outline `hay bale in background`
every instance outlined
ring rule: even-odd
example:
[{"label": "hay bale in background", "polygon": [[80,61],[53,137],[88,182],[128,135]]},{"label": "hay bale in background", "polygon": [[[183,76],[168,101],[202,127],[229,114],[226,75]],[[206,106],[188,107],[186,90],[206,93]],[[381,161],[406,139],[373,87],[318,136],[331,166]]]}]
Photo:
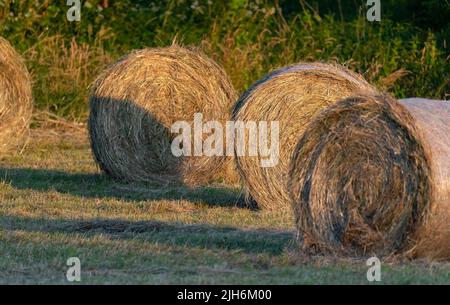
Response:
[{"label": "hay bale in background", "polygon": [[31,78],[21,57],[6,40],[0,37],[0,153],[19,145],[23,142],[24,136],[28,133],[30,120],[32,115],[33,104],[32,97]]},{"label": "hay bale in background", "polygon": [[232,119],[246,122],[253,121],[279,121],[279,127],[280,131],[279,140],[280,153],[278,166],[264,168],[260,166],[260,156],[254,157],[236,157],[237,168],[243,182],[246,191],[257,203],[261,208],[272,209],[287,208],[291,207],[287,186],[288,166],[298,138],[313,115],[320,110],[343,98],[351,96],[360,91],[375,92],[376,90],[361,77],[345,68],[340,66],[318,63],[301,63],[294,66],[282,68],[271,73],[253,85],[248,91],[243,94],[235,106]]},{"label": "hay bale in background", "polygon": [[312,246],[320,249],[358,253],[382,255],[401,250],[413,255],[450,260],[450,103],[439,101],[426,101],[415,99],[396,101],[390,96],[356,96],[343,100],[318,114],[308,126],[296,148],[290,172],[289,186],[293,201],[299,235],[307,247]]},{"label": "hay bale in background", "polygon": [[174,45],[166,48],[140,50],[125,56],[109,68],[96,80],[91,92],[89,126],[92,148],[95,158],[103,171],[117,179],[129,181],[166,182],[176,182],[194,185],[206,182],[216,176],[223,176],[224,167],[228,166],[225,157],[174,157],[170,147],[172,139],[177,135],[170,132],[171,125],[177,121],[193,121],[195,113],[202,113],[204,122],[214,120],[224,123],[228,118],[233,104],[237,97],[230,81],[223,69],[199,51],[188,49]]}]

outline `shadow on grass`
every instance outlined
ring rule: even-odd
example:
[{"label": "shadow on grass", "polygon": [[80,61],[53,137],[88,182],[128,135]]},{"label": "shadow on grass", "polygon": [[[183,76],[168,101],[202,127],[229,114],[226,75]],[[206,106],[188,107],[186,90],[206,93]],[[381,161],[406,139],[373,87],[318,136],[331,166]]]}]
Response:
[{"label": "shadow on grass", "polygon": [[132,221],[116,219],[73,220],[34,218],[11,216],[0,216],[0,229],[7,231],[16,231],[53,233],[80,234],[88,237],[100,234],[115,239],[130,239],[173,246],[177,246],[215,250],[242,251],[246,253],[266,253],[274,255],[280,254],[288,247],[293,245],[294,234],[292,232],[262,229],[245,230],[232,227],[223,227],[200,224],[191,225],[156,221]]},{"label": "shadow on grass", "polygon": [[112,199],[117,199],[131,201],[184,200],[190,201],[211,206],[236,207],[247,207],[239,189],[235,188],[209,186],[205,187],[191,188],[183,186],[161,186],[150,184],[138,183],[128,184],[115,181],[105,175],[101,174],[68,173],[59,171],[39,169],[17,168],[0,168],[0,180],[12,186],[17,189],[29,189],[42,192],[49,191],[56,191],[64,194],[68,194],[85,198]]}]

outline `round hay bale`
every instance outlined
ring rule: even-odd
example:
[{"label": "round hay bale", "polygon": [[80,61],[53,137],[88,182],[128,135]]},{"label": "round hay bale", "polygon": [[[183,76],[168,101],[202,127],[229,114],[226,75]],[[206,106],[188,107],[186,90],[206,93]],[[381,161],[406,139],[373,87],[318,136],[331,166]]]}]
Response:
[{"label": "round hay bale", "polygon": [[32,97],[31,78],[21,57],[4,38],[0,37],[0,152],[4,152],[8,150],[16,147],[22,143],[25,135],[28,133],[30,120],[31,120],[33,104]]},{"label": "round hay bale", "polygon": [[433,258],[450,259],[450,168],[450,103],[439,101],[426,101],[414,99],[398,101],[386,95],[351,97],[331,106],[317,115],[307,127],[295,150],[290,170],[289,186],[293,202],[299,236],[305,247],[323,250],[340,251],[344,253],[384,255],[404,251],[415,256],[425,256]]},{"label": "round hay bale", "polygon": [[375,92],[376,90],[360,76],[341,66],[319,63],[300,63],[296,65],[282,68],[271,73],[256,83],[242,95],[236,104],[233,113],[233,120],[246,122],[279,121],[279,161],[277,165],[272,167],[260,167],[261,156],[235,156],[237,169],[244,184],[245,191],[257,204],[260,208],[271,209],[290,208],[291,204],[287,187],[288,169],[292,154],[298,138],[313,115],[320,110],[341,99],[351,96],[360,91]]},{"label": "round hay bale", "polygon": [[106,70],[94,83],[90,97],[90,107],[89,128],[93,154],[101,169],[112,177],[120,180],[167,183],[181,183],[189,185],[196,185],[207,182],[222,174],[221,170],[227,165],[226,158],[222,156],[206,157],[208,156],[176,157],[171,152],[171,142],[178,134],[170,132],[172,124],[179,121],[193,122],[195,113],[202,113],[204,122],[214,120],[223,123],[229,118],[232,106],[237,96],[229,79],[222,68],[199,51],[173,45],[169,47],[139,50],[125,56]]}]

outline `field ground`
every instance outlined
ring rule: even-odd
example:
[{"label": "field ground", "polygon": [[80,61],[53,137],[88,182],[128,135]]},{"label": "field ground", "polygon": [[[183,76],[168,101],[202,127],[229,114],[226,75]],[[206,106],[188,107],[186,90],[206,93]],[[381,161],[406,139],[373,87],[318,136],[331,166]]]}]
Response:
[{"label": "field ground", "polygon": [[[85,131],[75,132],[63,132],[56,130],[33,129],[30,141],[20,154],[3,156],[0,160],[0,284],[23,283],[66,284],[66,260],[70,257],[80,257],[83,284],[104,283],[196,284],[367,284],[365,259],[353,260],[321,257],[303,258],[295,250],[291,216],[289,210],[272,213],[241,208],[237,206],[238,188],[215,186],[190,190],[183,188],[123,184],[112,181],[100,173],[92,160]],[[450,283],[450,263],[402,262],[383,262],[382,284]]]}]

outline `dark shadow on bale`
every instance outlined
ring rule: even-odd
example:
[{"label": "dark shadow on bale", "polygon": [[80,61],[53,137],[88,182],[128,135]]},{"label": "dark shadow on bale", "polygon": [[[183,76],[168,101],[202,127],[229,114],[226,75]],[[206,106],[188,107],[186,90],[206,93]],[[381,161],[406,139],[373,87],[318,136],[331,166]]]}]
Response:
[{"label": "dark shadow on bale", "polygon": [[41,192],[55,191],[63,194],[67,194],[84,198],[111,199],[122,200],[132,202],[149,201],[170,200],[186,200],[194,203],[203,204],[213,207],[238,207],[245,208],[246,206],[239,189],[230,187],[220,186],[208,186],[192,188],[184,186],[174,186],[162,187],[156,184],[140,183],[124,183],[115,181],[105,175],[97,174],[70,173],[51,170],[19,168],[0,168],[0,181],[9,184],[13,187],[20,190],[33,190]]},{"label": "dark shadow on bale", "polygon": [[95,159],[100,168],[110,176],[117,180],[130,182],[134,181],[143,182],[150,181],[164,184],[170,181],[173,184],[182,184],[183,180],[182,173],[182,158],[175,157],[171,151],[171,143],[174,138],[169,129],[164,125],[148,111],[127,100],[119,100],[94,96],[91,102],[98,104],[91,107],[89,126],[92,151]]},{"label": "dark shadow on bale", "polygon": [[296,148],[291,166],[289,183],[300,241],[307,248],[356,254],[361,253],[366,254],[385,255],[401,251],[412,256],[423,256],[439,259],[450,259],[450,153],[450,103],[435,101],[396,101],[391,96],[359,96],[343,100],[318,114],[307,127]]},{"label": "dark shadow on bale", "polygon": [[155,221],[133,221],[118,219],[69,220],[61,219],[56,220],[52,219],[19,217],[15,216],[0,216],[0,229],[4,231],[17,231],[74,234],[82,234],[86,236],[105,235],[113,239],[125,239],[142,240],[146,242],[155,243],[171,246],[176,246],[214,250],[241,251],[245,253],[280,255],[288,247],[292,245],[293,232],[264,229],[256,229],[248,230],[231,227],[223,227],[204,224],[186,224]]}]

